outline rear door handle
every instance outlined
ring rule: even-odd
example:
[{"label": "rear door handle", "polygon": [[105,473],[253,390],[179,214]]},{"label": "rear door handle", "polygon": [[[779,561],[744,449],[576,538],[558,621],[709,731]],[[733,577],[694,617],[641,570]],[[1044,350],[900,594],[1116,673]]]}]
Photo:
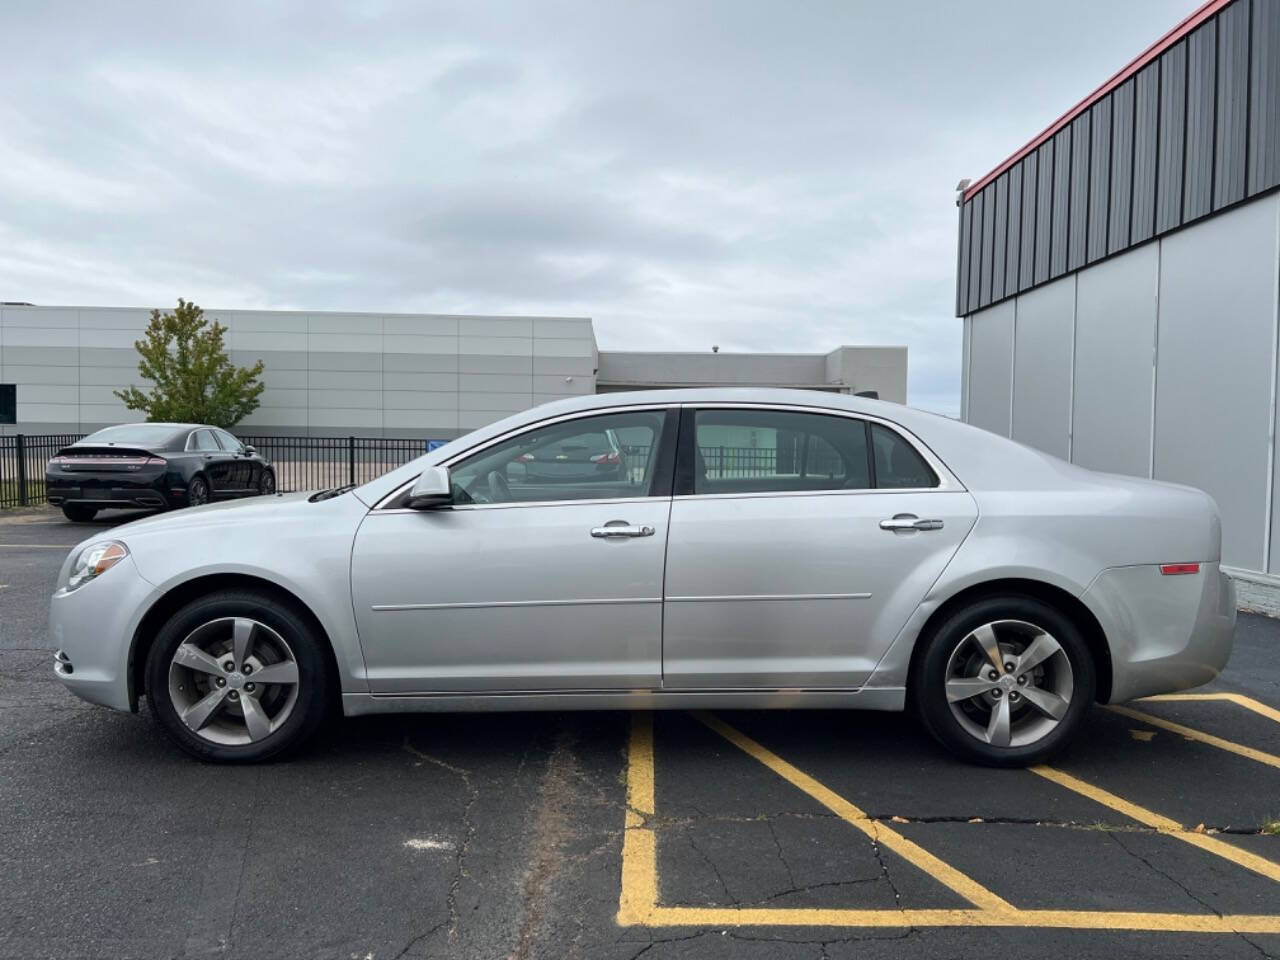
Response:
[{"label": "rear door handle", "polygon": [[617,538],[636,538],[654,536],[655,528],[649,525],[638,525],[630,524],[624,521],[611,521],[603,526],[591,528],[590,535],[594,538],[606,539]]},{"label": "rear door handle", "polygon": [[943,521],[939,519],[919,519],[915,515],[905,514],[899,514],[892,518],[881,520],[879,524],[881,529],[889,531],[938,530],[944,527]]}]

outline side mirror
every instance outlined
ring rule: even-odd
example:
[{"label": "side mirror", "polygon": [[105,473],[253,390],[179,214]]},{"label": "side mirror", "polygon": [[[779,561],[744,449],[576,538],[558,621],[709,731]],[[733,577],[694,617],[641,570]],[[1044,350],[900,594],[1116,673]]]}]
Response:
[{"label": "side mirror", "polygon": [[406,505],[409,509],[422,510],[435,509],[451,505],[453,500],[449,472],[445,466],[430,466],[425,468],[412,487]]},{"label": "side mirror", "polygon": [[257,453],[256,448],[252,445],[247,444],[243,446],[243,453],[249,455],[253,455]]}]

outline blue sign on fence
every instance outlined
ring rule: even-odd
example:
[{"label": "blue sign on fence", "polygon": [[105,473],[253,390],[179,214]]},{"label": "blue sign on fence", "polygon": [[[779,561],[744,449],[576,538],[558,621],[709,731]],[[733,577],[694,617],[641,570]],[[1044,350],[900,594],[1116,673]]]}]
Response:
[{"label": "blue sign on fence", "polygon": [[445,445],[449,441],[439,440],[427,440],[426,445],[426,452],[429,453]]}]

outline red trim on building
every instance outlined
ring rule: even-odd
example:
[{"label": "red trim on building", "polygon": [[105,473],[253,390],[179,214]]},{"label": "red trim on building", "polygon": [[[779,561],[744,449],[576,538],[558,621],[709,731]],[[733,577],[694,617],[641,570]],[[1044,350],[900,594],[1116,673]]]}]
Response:
[{"label": "red trim on building", "polygon": [[1014,154],[985,176],[968,187],[963,199],[967,201],[984,187],[1047,141],[1097,101],[1127,80],[1192,31],[1235,0],[1208,0],[1099,87],[1061,116]]}]

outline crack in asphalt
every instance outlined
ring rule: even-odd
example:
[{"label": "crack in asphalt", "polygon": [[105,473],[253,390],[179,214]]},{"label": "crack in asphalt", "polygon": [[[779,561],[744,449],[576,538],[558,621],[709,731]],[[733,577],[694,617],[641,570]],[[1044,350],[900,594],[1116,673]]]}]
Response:
[{"label": "crack in asphalt", "polygon": [[787,874],[789,882],[792,888],[795,888],[796,882],[794,874],[791,867],[784,854],[783,849],[772,820],[765,821],[774,844],[777,858],[784,868]]},{"label": "crack in asphalt", "polygon": [[[1125,844],[1118,834],[1110,831],[1107,836],[1126,853],[1141,863],[1153,872],[1175,885],[1188,897],[1219,918],[1223,916],[1222,912],[1207,901],[1196,894],[1184,883],[1176,877],[1155,865],[1147,858]],[[1272,960],[1271,956],[1264,951],[1261,946],[1249,939],[1245,933],[1237,933],[1238,937],[1260,954],[1266,960]]]},{"label": "crack in asphalt", "polygon": [[428,754],[414,747],[406,733],[403,743],[403,749],[420,760],[437,766],[459,777],[469,793],[462,812],[463,840],[458,846],[455,858],[455,872],[450,884],[447,900],[450,943],[455,943],[458,935],[459,916],[457,909],[457,895],[463,879],[468,877],[466,858],[477,830],[472,814],[473,808],[480,795],[470,771]]},{"label": "crack in asphalt", "polygon": [[698,844],[691,831],[690,832],[686,834],[689,843],[693,850],[698,854],[714,873],[727,899],[735,906],[741,906],[740,902],[730,891],[724,877],[716,864],[712,859]]}]

